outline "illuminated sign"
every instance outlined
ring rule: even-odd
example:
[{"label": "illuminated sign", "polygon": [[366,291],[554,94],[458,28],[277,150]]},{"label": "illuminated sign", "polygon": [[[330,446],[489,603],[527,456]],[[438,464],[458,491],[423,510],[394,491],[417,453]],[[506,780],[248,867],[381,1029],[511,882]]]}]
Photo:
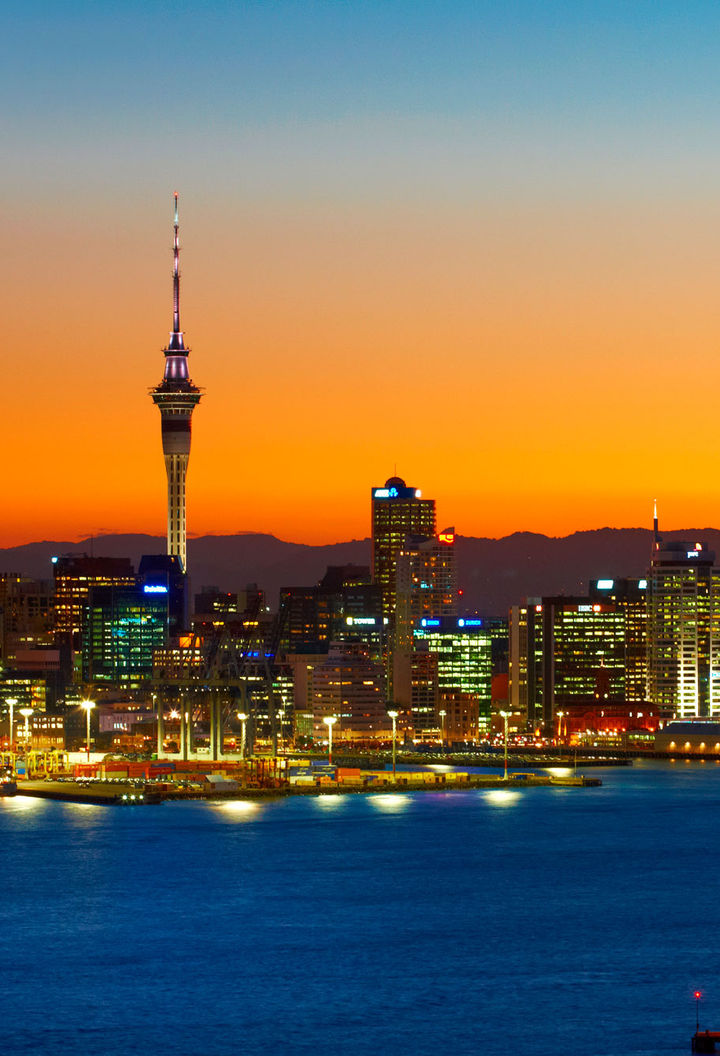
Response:
[{"label": "illuminated sign", "polygon": [[592,606],[590,605],[579,605],[578,608],[578,612],[588,612],[592,611]]},{"label": "illuminated sign", "polygon": [[614,585],[614,580],[610,579],[601,579],[597,581],[597,588],[603,590],[608,589],[612,589]]},{"label": "illuminated sign", "polygon": [[421,626],[426,627],[436,627],[440,626],[440,619],[429,619],[423,618],[421,622]]},{"label": "illuminated sign", "polygon": [[696,558],[700,555],[699,554],[697,550],[692,550],[694,551],[688,551],[687,554],[687,558],[689,559]]},{"label": "illuminated sign", "polygon": [[482,626],[482,619],[476,618],[459,618],[457,622],[458,627]]},{"label": "illuminated sign", "polygon": [[398,492],[396,487],[392,487],[390,488],[376,488],[373,492],[373,498],[398,498]]},{"label": "illuminated sign", "polygon": [[638,581],[638,589],[647,589],[647,579],[642,579]]},{"label": "illuminated sign", "polygon": [[345,622],[349,625],[363,625],[374,626],[376,622],[376,619],[372,617],[347,617]]},{"label": "illuminated sign", "polygon": [[58,562],[58,558],[57,556],[53,556],[52,558],[51,556],[51,563],[55,564]]},{"label": "illuminated sign", "polygon": [[438,537],[440,542],[445,544],[452,545],[454,542],[455,535],[454,532],[441,532]]},{"label": "illuminated sign", "polygon": [[164,585],[156,585],[146,584],[143,588],[143,592],[147,594],[168,594],[168,587]]}]

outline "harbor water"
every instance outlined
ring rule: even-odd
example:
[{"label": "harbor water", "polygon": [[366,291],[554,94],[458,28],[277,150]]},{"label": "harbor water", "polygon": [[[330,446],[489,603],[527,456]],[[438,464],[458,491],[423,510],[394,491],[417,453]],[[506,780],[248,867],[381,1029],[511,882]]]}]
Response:
[{"label": "harbor water", "polygon": [[98,1055],[258,1056],[262,1053],[424,1056],[460,1053],[617,1056],[687,1052],[695,1024],[694,989],[702,989],[701,1025],[720,1030],[720,765],[679,762],[592,771],[604,781],[601,789],[547,788],[312,797],[267,801],[196,802],[112,808],[17,798],[0,801],[2,1017],[4,1049],[15,1054],[88,1051]]}]

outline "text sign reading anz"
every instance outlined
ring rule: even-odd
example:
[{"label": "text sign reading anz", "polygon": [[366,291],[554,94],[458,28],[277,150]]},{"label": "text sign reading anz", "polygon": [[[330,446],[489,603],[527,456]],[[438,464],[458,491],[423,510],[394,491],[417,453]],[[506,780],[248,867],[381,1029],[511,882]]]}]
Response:
[{"label": "text sign reading anz", "polygon": [[168,587],[164,585],[156,585],[146,584],[143,588],[143,592],[147,594],[168,594]]},{"label": "text sign reading anz", "polygon": [[378,488],[374,490],[373,495],[374,498],[398,498],[398,491],[394,486],[392,488]]}]

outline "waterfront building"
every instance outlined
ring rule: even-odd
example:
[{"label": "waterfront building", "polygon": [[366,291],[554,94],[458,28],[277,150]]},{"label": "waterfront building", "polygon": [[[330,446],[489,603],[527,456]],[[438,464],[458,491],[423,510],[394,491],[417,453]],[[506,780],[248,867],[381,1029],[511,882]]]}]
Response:
[{"label": "waterfront building", "polygon": [[165,360],[164,374],[161,383],[151,390],[151,395],[161,414],[162,445],[167,477],[167,552],[179,559],[182,571],[187,571],[186,534],[186,478],[191,442],[191,416],[201,397],[201,390],[193,384],[188,371],[188,357],[190,349],[185,346],[183,332],[180,326],[180,295],[178,197],[177,192],[174,197],[173,296],[173,327],[168,345],[164,350]]},{"label": "waterfront building", "polygon": [[374,487],[371,491],[372,521],[372,579],[381,587],[383,616],[391,620],[394,615],[396,600],[396,571],[398,554],[404,546],[408,536],[432,537],[436,533],[435,500],[423,499],[419,489],[409,488],[401,477],[390,477],[383,487]]},{"label": "waterfront building", "polygon": [[556,729],[557,713],[575,707],[586,708],[601,699],[616,704],[646,701],[647,662],[645,649],[647,618],[647,579],[599,579],[591,581],[589,595],[543,597],[512,608],[510,615],[510,711],[525,713],[529,729],[543,730],[550,737]]},{"label": "waterfront building", "polygon": [[673,714],[679,718],[704,717],[720,714],[720,569],[715,567],[715,555],[703,542],[662,539],[656,532],[649,573],[648,678],[648,698],[663,714]]},{"label": "waterfront building", "polygon": [[386,714],[383,666],[370,658],[368,651],[361,643],[332,643],[327,655],[322,662],[314,666],[311,675],[311,692],[314,738],[319,741],[327,737],[327,727],[323,721],[325,717],[335,716],[337,720],[332,737],[342,740],[373,740],[386,735],[392,726]]},{"label": "waterfront building", "polygon": [[[444,616],[437,618],[422,618],[414,629],[415,655],[417,659],[426,653],[433,657],[436,665],[438,697],[432,711],[417,698],[409,701],[416,736],[430,730],[437,731],[440,725],[436,719],[440,710],[447,710],[442,704],[443,695],[451,695],[459,710],[456,715],[457,723],[463,723],[466,731],[471,727],[481,734],[490,728],[492,669],[492,638],[482,619],[474,616],[461,617]],[[468,709],[468,697],[477,701],[477,715],[474,709]],[[421,688],[425,683],[418,678],[417,683]]]}]

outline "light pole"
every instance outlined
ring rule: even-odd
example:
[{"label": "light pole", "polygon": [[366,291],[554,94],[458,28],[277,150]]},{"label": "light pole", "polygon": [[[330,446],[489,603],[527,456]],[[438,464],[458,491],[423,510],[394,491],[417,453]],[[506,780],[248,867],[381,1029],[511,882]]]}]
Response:
[{"label": "light pole", "polygon": [[245,762],[246,742],[246,726],[248,715],[244,712],[238,712],[237,717],[241,723],[241,760]]},{"label": "light pole", "polygon": [[441,745],[444,753],[445,747],[445,728],[446,710],[440,710],[438,714],[441,720]]},{"label": "light pole", "polygon": [[87,750],[87,761],[90,762],[90,750],[91,728],[91,712],[95,705],[91,700],[87,699],[80,702],[81,707],[86,711],[86,728]]},{"label": "light pole", "polygon": [[557,713],[558,717],[558,733],[557,735],[558,743],[560,743],[562,735],[562,720],[565,714],[565,712],[560,709]]},{"label": "light pole", "polygon": [[393,710],[387,712],[392,721],[392,765],[393,783],[396,783],[396,727],[398,712]]},{"label": "light pole", "polygon": [[[24,738],[26,756],[29,750],[30,733],[29,732],[29,719],[33,714],[33,709],[28,707],[20,709],[20,713],[24,718],[25,722],[24,731]],[[26,776],[27,774],[27,763],[26,765]]]},{"label": "light pole", "polygon": [[695,991],[694,995],[696,1002],[696,1032],[700,1033],[699,1032],[699,1003],[702,996],[701,991]]},{"label": "light pole", "polygon": [[328,726],[328,744],[329,748],[328,753],[328,765],[332,767],[332,729],[337,720],[335,716],[323,717],[323,722]]},{"label": "light pole", "polygon": [[9,748],[12,752],[14,727],[14,707],[18,702],[17,698],[10,697],[12,698],[6,698],[6,702],[9,708]]},{"label": "light pole", "polygon": [[505,711],[501,711],[500,714],[504,720],[504,780],[508,781],[508,724],[509,712]]}]

